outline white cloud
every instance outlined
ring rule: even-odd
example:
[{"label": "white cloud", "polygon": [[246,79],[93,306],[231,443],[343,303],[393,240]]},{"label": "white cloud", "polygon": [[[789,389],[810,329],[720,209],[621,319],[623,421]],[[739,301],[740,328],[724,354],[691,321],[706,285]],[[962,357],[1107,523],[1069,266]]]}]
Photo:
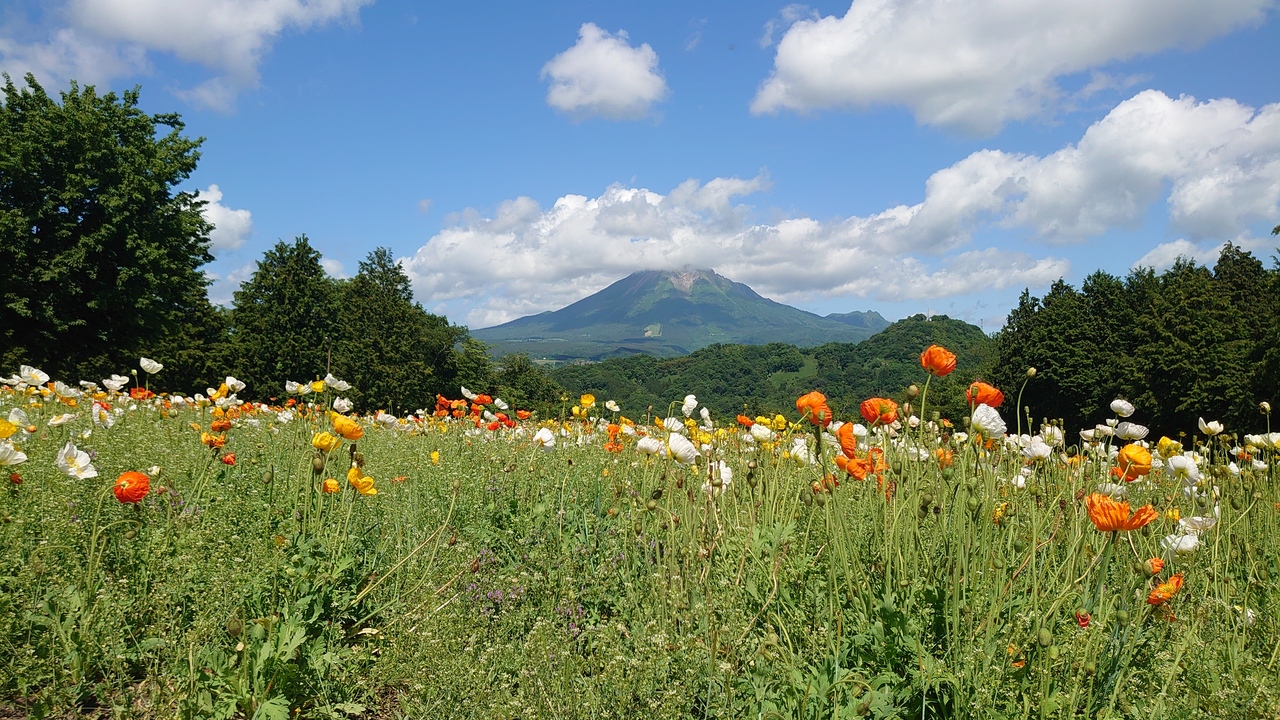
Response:
[{"label": "white cloud", "polygon": [[420,212],[424,214],[429,213],[435,201],[429,198],[424,198],[417,201],[417,206]]},{"label": "white cloud", "polygon": [[[907,106],[922,123],[955,127],[970,133],[991,134],[1007,122],[1048,113],[1064,94],[1057,79],[1169,48],[1188,49],[1246,24],[1262,21],[1273,0],[1022,0],[855,0],[843,17],[830,16],[796,21],[779,40],[773,73],[762,84],[752,104],[753,112],[799,111],[884,104]],[[767,25],[762,44],[770,43],[777,25]],[[1090,93],[1108,84],[1091,83]]]},{"label": "white cloud", "polygon": [[242,283],[252,277],[257,268],[257,262],[250,261],[228,273],[225,277],[211,272],[206,272],[206,276],[212,281],[208,293],[211,302],[219,305],[228,306],[232,304],[235,292],[239,289]]},{"label": "white cloud", "polygon": [[146,53],[159,51],[215,71],[217,75],[191,89],[177,91],[185,99],[219,109],[229,109],[239,92],[259,86],[258,65],[278,37],[286,30],[307,30],[335,21],[353,18],[370,0],[133,0],[67,0],[46,10],[46,22],[65,18],[68,26],[49,28],[47,41],[24,42],[0,36],[0,67],[14,75],[30,70],[40,78],[60,82],[69,78],[101,83],[117,76],[150,70]]},{"label": "white cloud", "polygon": [[344,279],[348,277],[343,263],[338,260],[330,258],[322,258],[320,261],[321,266],[330,277],[337,279]]},{"label": "white cloud", "polygon": [[[1159,244],[1132,264],[1131,268],[1149,267],[1158,273],[1171,268],[1180,257],[1205,266],[1213,267],[1226,244],[1221,242],[1195,243],[1183,238]],[[1232,241],[1239,249],[1256,254],[1275,246],[1267,240],[1246,235],[1242,235]]]},{"label": "white cloud", "polygon": [[251,232],[253,225],[251,211],[243,209],[232,209],[222,204],[223,195],[218,185],[212,184],[205,190],[197,193],[197,199],[206,202],[202,212],[205,219],[216,227],[210,233],[211,251],[215,254],[223,250],[235,250],[243,244]]},{"label": "white cloud", "polygon": [[629,46],[626,31],[611,34],[589,22],[580,27],[578,42],[546,63],[540,77],[552,79],[547,96],[547,104],[574,117],[596,116],[616,120],[642,119],[651,113],[655,104],[667,96],[668,88],[658,68],[659,59],[655,51],[646,43],[636,47]]},{"label": "white cloud", "polygon": [[891,301],[951,298],[991,289],[1045,286],[1070,270],[1066,259],[971,245],[986,232],[1002,230],[1050,244],[1075,243],[1116,229],[1139,226],[1153,206],[1164,198],[1172,226],[1187,233],[1191,246],[1241,237],[1255,223],[1280,219],[1280,103],[1257,110],[1226,99],[1203,102],[1147,91],[1121,103],[1073,144],[1044,157],[984,149],[934,173],[925,183],[923,200],[868,215],[824,220],[799,216],[762,224],[742,198],[768,189],[768,178],[717,178],[704,184],[689,179],[666,194],[614,185],[595,198],[567,194],[545,209],[528,196],[508,200],[487,216],[471,208],[448,219],[451,224],[403,262],[419,297],[428,304],[460,299],[474,308],[466,321],[482,326],[565,305],[635,270],[710,267],[779,300],[855,296]]}]

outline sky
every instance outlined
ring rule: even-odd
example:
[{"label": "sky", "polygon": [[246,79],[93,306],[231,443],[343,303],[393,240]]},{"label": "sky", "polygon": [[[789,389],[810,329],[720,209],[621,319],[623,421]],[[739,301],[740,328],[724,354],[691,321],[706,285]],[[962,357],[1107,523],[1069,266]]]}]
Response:
[{"label": "sky", "polygon": [[1280,207],[1280,27],[1276,0],[860,0],[845,2],[422,3],[394,0],[15,0],[0,7],[0,70],[18,79],[31,71],[50,93],[76,82],[115,92],[140,86],[144,111],[181,113],[187,135],[204,137],[198,169],[180,189],[198,192],[213,223],[210,297],[226,305],[267,248],[305,233],[334,277],[350,277],[373,248],[387,246],[401,262],[423,307],[474,329],[565,306],[637,270],[710,268],[773,299],[822,314],[874,309],[891,320],[918,313],[947,314],[995,331],[1025,288],[1039,296],[1059,277],[1074,285],[1099,269],[1122,277],[1135,267],[1167,268],[1181,255],[1209,265],[1231,241],[1271,264]]}]

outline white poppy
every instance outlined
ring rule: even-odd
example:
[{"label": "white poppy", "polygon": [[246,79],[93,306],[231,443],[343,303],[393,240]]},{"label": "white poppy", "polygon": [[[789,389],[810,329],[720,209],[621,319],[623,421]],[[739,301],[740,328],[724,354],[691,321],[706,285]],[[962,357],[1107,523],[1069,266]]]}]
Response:
[{"label": "white poppy", "polygon": [[711,422],[711,418],[709,409],[703,406],[699,411],[699,415],[703,422],[708,424]]},{"label": "white poppy", "polygon": [[91,413],[93,423],[101,427],[108,428],[113,427],[116,417],[101,404],[96,402],[92,404]]},{"label": "white poppy", "polygon": [[330,373],[327,373],[324,379],[324,382],[327,387],[337,392],[344,392],[351,389],[351,385],[347,382],[337,378]]},{"label": "white poppy", "polygon": [[102,383],[108,390],[114,393],[119,393],[128,382],[131,379],[127,376],[112,374],[110,378],[102,380]]},{"label": "white poppy", "polygon": [[1052,454],[1052,447],[1043,440],[1040,436],[1035,436],[1030,442],[1022,451],[1023,456],[1030,461],[1042,461],[1048,459]]},{"label": "white poppy", "polygon": [[397,419],[395,416],[385,412],[386,411],[379,410],[376,414],[374,419],[376,423],[383,425],[384,427],[391,428],[397,423]]},{"label": "white poppy", "polygon": [[1198,515],[1180,519],[1179,524],[1182,528],[1184,533],[1195,534],[1209,530],[1216,526],[1218,522],[1218,518],[1213,516],[1204,516]]},{"label": "white poppy", "polygon": [[469,390],[464,386],[460,387],[461,392],[464,397],[469,400],[475,400],[478,396],[474,393]]},{"label": "white poppy", "polygon": [[1199,537],[1194,534],[1179,535],[1175,534],[1171,534],[1162,539],[1160,543],[1162,547],[1169,551],[1181,554],[1190,553],[1198,549],[1200,542]]},{"label": "white poppy", "polygon": [[1110,405],[1111,410],[1119,417],[1129,417],[1135,412],[1135,408],[1133,404],[1123,399],[1114,399]]},{"label": "white poppy", "polygon": [[685,396],[681,409],[683,414],[687,417],[691,417],[694,411],[697,407],[698,402],[696,396],[691,394]]},{"label": "white poppy", "polygon": [[971,421],[971,427],[989,438],[996,438],[1003,437],[1007,430],[1006,424],[995,409],[985,404],[980,404],[974,409]]},{"label": "white poppy", "polygon": [[500,398],[495,397],[493,401],[493,405],[498,409],[504,411],[509,409],[509,404],[505,401]]},{"label": "white poppy", "polygon": [[49,376],[42,371],[29,365],[20,365],[19,376],[22,382],[32,386],[43,385],[49,381]]},{"label": "white poppy", "polygon": [[1177,477],[1182,478],[1186,484],[1193,485],[1198,482],[1201,476],[1198,468],[1192,457],[1185,455],[1175,455],[1165,460],[1165,467],[1167,474]]},{"label": "white poppy", "polygon": [[66,446],[59,452],[56,461],[57,466],[70,477],[85,479],[97,477],[98,473],[92,464],[88,453],[76,448],[73,443],[68,442]]},{"label": "white poppy", "polygon": [[760,442],[766,442],[772,440],[776,433],[762,423],[754,423],[749,430],[750,435],[756,440]]},{"label": "white poppy", "polygon": [[1224,428],[1221,422],[1215,420],[1207,423],[1201,416],[1198,423],[1200,431],[1209,436],[1213,436],[1222,432]]},{"label": "white poppy", "polygon": [[78,413],[65,413],[53,417],[48,421],[48,425],[52,427],[57,427],[65,424],[75,419],[78,415]]},{"label": "white poppy", "polygon": [[1097,492],[1111,497],[1115,499],[1126,497],[1128,490],[1127,484],[1107,483],[1100,483],[1096,488]]},{"label": "white poppy", "polygon": [[1091,443],[1094,441],[1096,434],[1095,430],[1091,429],[1086,430],[1081,430],[1079,434],[1081,438],[1081,440],[1087,443]]},{"label": "white poppy", "polygon": [[1140,440],[1144,438],[1148,435],[1149,431],[1147,427],[1130,422],[1125,421],[1119,423],[1115,429],[1115,435],[1119,438],[1127,440]]},{"label": "white poppy", "polygon": [[19,464],[27,460],[27,456],[16,448],[8,441],[0,441],[0,466],[11,466]]},{"label": "white poppy", "polygon": [[812,464],[815,458],[809,448],[805,437],[795,437],[790,451],[791,458],[799,464],[805,465]]},{"label": "white poppy", "polygon": [[245,383],[232,376],[226,376],[224,382],[228,388],[229,392],[236,393],[245,389],[246,387]]},{"label": "white poppy", "polygon": [[332,404],[333,410],[342,414],[350,412],[353,408],[354,404],[351,400],[340,397],[335,397]]},{"label": "white poppy", "polygon": [[1114,429],[1112,426],[1104,424],[1095,425],[1094,434],[1096,438],[1109,437],[1114,435]]},{"label": "white poppy", "polygon": [[605,407],[610,411],[615,413],[620,411],[620,406],[613,400],[609,400],[605,402]]},{"label": "white poppy", "polygon": [[1264,461],[1256,459],[1252,461],[1253,468],[1258,471],[1264,471],[1268,469],[1268,464]]},{"label": "white poppy", "polygon": [[693,464],[699,454],[698,450],[690,440],[683,435],[677,434],[671,434],[668,438],[668,453],[670,457],[682,464],[689,465]]},{"label": "white poppy", "polygon": [[163,365],[156,361],[144,357],[140,359],[140,367],[149,374],[155,374],[159,372],[163,369]]},{"label": "white poppy", "polygon": [[60,380],[54,382],[54,390],[57,395],[62,398],[78,398],[83,396],[83,392],[73,387],[67,385]]},{"label": "white poppy", "polygon": [[285,389],[286,393],[291,394],[299,394],[302,384],[291,380],[285,382]]},{"label": "white poppy", "polygon": [[636,443],[636,449],[643,454],[650,455],[657,455],[666,451],[666,445],[656,438],[650,437],[643,437]]},{"label": "white poppy", "polygon": [[555,447],[556,441],[555,434],[548,428],[544,427],[539,429],[537,433],[533,436],[532,440],[534,444],[544,450],[548,451]]},{"label": "white poppy", "polygon": [[20,427],[24,427],[29,424],[29,420],[27,414],[20,408],[15,407],[10,410],[8,417],[8,421],[13,424]]},{"label": "white poppy", "polygon": [[663,419],[662,425],[664,429],[670,432],[683,434],[687,432],[683,422],[678,419],[673,417]]},{"label": "white poppy", "polygon": [[717,496],[723,493],[728,488],[732,481],[733,477],[732,469],[728,465],[722,461],[717,461],[711,464],[711,472],[721,481],[718,487],[714,486],[710,480],[704,483],[702,487],[703,492],[713,496]]},{"label": "white poppy", "polygon": [[1056,426],[1050,425],[1042,428],[1041,435],[1045,442],[1052,446],[1059,446],[1065,443],[1065,436],[1063,430]]}]

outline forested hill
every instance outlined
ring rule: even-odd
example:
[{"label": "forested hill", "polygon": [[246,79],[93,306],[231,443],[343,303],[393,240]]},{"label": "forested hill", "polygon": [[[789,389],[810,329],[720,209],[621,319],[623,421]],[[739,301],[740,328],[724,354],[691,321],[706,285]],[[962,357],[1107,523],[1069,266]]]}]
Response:
[{"label": "forested hill", "polygon": [[900,398],[909,384],[924,382],[918,353],[932,343],[950,347],[959,356],[956,372],[932,386],[930,392],[944,412],[958,417],[963,411],[962,389],[975,377],[990,353],[992,342],[978,327],[944,316],[913,316],[897,322],[861,343],[834,343],[803,349],[780,343],[761,345],[713,345],[683,357],[664,359],[643,355],[612,359],[596,364],[564,366],[552,372],[552,377],[573,396],[590,391],[602,399],[616,399],[625,413],[641,419],[649,411],[666,415],[669,403],[691,393],[724,419],[745,411],[749,415],[778,412],[794,413],[795,397],[816,388],[825,392],[839,417],[854,417],[860,401],[873,396]]}]

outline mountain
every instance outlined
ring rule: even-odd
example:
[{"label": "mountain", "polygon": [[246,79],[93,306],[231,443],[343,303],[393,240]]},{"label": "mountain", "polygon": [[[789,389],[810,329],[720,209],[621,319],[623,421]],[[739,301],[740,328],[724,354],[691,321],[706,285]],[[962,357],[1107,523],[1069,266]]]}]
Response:
[{"label": "mountain", "polygon": [[[612,358],[599,363],[567,365],[551,370],[551,377],[573,397],[585,392],[618,402],[629,417],[642,417],[649,412],[666,413],[670,404],[693,392],[722,421],[746,409],[749,416],[782,412],[794,417],[795,398],[813,390],[824,391],[838,419],[857,418],[859,403],[870,397],[889,397],[902,402],[906,388],[914,383],[922,387],[928,376],[919,363],[920,352],[931,344],[941,344],[957,353],[957,368],[950,375],[930,380],[926,412],[937,410],[955,420],[967,413],[964,390],[974,379],[987,379],[993,343],[977,326],[943,316],[916,315],[899,321],[861,343],[830,343],[802,350],[790,345],[714,345],[677,358],[658,358],[645,355]],[[1010,397],[1016,388],[1003,388]]]},{"label": "mountain", "polygon": [[830,342],[859,342],[890,324],[876,312],[853,313],[824,317],[764,298],[746,285],[728,279],[710,270],[640,271],[560,310],[528,316],[497,326],[471,331],[474,337],[492,346],[493,355],[523,352],[534,358],[597,360],[640,353],[663,357],[684,355],[717,342],[756,345],[779,342],[804,347]]}]

